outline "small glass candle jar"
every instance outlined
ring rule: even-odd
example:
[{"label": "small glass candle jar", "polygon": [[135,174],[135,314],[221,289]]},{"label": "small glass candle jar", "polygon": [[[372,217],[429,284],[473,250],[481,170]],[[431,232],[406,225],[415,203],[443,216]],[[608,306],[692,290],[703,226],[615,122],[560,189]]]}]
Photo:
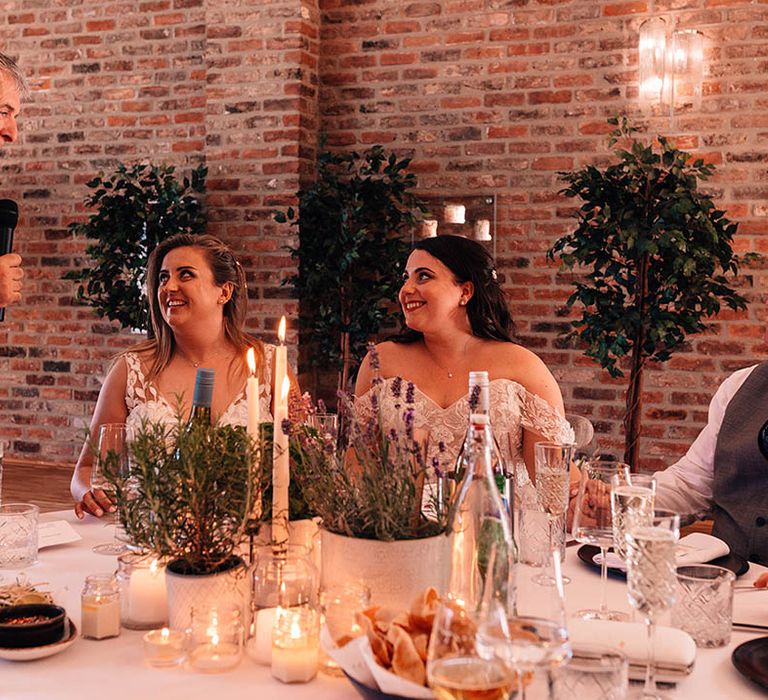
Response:
[{"label": "small glass candle jar", "polygon": [[223,607],[204,610],[192,609],[190,629],[188,631],[188,662],[194,669],[205,672],[220,672],[232,669],[239,664],[242,654],[243,629],[240,609],[231,607]]},{"label": "small glass candle jar", "polygon": [[313,679],[317,674],[319,659],[319,615],[313,608],[305,606],[290,608],[277,608],[272,637],[272,656],[271,671],[273,676],[284,683],[307,682]]},{"label": "small glass candle jar", "polygon": [[272,631],[278,606],[285,607],[314,604],[317,597],[318,577],[316,568],[308,558],[308,552],[303,546],[291,545],[285,548],[274,548],[270,544],[258,548],[252,575],[251,617],[246,645],[246,652],[255,662],[270,666],[272,650]]},{"label": "small glass candle jar", "polygon": [[185,650],[185,635],[182,631],[172,630],[164,628],[147,632],[144,636],[144,656],[148,664],[155,667],[168,667],[177,665],[183,661],[186,655]]},{"label": "small glass candle jar", "polygon": [[87,575],[81,597],[81,637],[99,640],[118,636],[120,632],[120,598],[118,586],[115,576],[110,574]]},{"label": "small glass candle jar", "polygon": [[124,627],[130,629],[154,629],[166,625],[168,621],[165,576],[165,567],[156,556],[129,552],[118,557],[118,569],[117,576],[121,600],[121,622]]}]

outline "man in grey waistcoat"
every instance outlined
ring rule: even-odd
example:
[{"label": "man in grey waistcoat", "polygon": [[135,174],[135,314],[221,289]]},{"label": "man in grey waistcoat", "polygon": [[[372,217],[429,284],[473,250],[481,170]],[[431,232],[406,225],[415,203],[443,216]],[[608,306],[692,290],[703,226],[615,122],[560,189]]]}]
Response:
[{"label": "man in grey waistcoat", "polygon": [[735,372],[720,385],[709,406],[708,423],[693,443],[684,457],[665,470],[657,473],[656,507],[678,511],[684,515],[711,511],[714,516],[713,534],[728,543],[732,553],[758,563],[768,564],[768,457],[768,411],[760,410],[768,397],[768,361]]}]

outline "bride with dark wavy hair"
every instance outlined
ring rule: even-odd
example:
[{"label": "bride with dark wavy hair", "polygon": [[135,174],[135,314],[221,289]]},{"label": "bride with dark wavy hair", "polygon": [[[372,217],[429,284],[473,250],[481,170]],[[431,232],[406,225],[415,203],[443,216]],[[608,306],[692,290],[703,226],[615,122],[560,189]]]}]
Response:
[{"label": "bride with dark wavy hair", "polygon": [[[458,236],[444,235],[416,242],[407,262],[399,298],[406,326],[401,334],[376,346],[377,367],[373,367],[371,352],[364,358],[357,380],[355,393],[360,412],[370,410],[373,380],[377,372],[383,381],[379,407],[386,422],[396,423],[400,401],[389,388],[400,386],[402,380],[414,384],[416,427],[428,431],[430,453],[441,443],[445,446],[448,458],[457,457],[465,433],[469,411],[467,391],[469,371],[488,371],[490,383],[491,418],[495,434],[512,465],[525,465],[532,479],[534,473],[533,444],[542,440],[571,441],[572,431],[564,416],[562,395],[554,377],[539,357],[513,340],[513,321],[491,257],[481,244]],[[519,479],[525,479],[526,469],[518,469]]]}]

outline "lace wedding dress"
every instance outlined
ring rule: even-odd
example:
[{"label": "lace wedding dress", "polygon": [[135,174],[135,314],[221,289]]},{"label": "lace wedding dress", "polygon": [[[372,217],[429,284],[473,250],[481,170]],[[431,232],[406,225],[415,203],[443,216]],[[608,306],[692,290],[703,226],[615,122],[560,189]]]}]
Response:
[{"label": "lace wedding dress", "polygon": [[[452,467],[461,449],[466,432],[469,413],[468,394],[444,409],[413,384],[412,396],[408,396],[408,383],[398,377],[389,377],[356,399],[355,410],[358,416],[364,420],[372,415],[374,405],[378,405],[384,430],[399,429],[403,424],[403,413],[409,405],[414,407],[414,428],[428,434],[428,464],[437,455],[442,465]],[[522,451],[524,428],[539,435],[545,440],[572,443],[574,436],[570,424],[550,404],[515,381],[498,377],[489,383],[491,422],[494,435],[507,462],[514,469],[518,486],[529,482]],[[439,452],[441,442],[445,449],[442,457]]]},{"label": "lace wedding dress", "polygon": [[[168,399],[159,392],[155,384],[147,380],[139,356],[131,351],[123,356],[127,366],[127,377],[125,399],[128,412],[126,423],[128,430],[139,428],[144,420],[165,424],[169,429],[177,424],[175,397]],[[274,345],[264,344],[265,360],[264,379],[259,382],[259,397],[260,415],[263,422],[272,421],[271,409],[271,370]],[[247,406],[245,388],[237,395],[219,418],[220,425],[247,426]]]}]

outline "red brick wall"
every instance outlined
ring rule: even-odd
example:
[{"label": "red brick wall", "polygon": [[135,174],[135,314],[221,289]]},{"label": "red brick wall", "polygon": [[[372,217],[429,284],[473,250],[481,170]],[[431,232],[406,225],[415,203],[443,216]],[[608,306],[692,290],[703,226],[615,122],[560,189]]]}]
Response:
[{"label": "red brick wall", "polygon": [[[521,337],[549,363],[563,387],[568,409],[593,417],[607,446],[621,445],[622,383],[608,381],[589,361],[557,340],[568,286],[544,260],[545,249],[571,226],[555,173],[605,156],[605,117],[623,108],[635,113],[637,26],[655,13],[707,35],[706,93],[701,112],[681,115],[673,129],[662,119],[650,122],[651,129],[674,134],[719,167],[710,187],[732,218],[740,221],[739,249],[768,250],[767,81],[768,6],[723,0],[688,0],[684,3],[506,0],[305,0],[108,2],[39,9],[11,0],[0,17],[0,49],[19,57],[33,84],[33,101],[25,107],[20,143],[0,150],[0,193],[19,200],[22,212],[17,244],[28,265],[25,303],[11,309],[0,333],[0,436],[12,439],[14,455],[66,460],[74,455],[110,354],[134,340],[71,302],[73,286],[59,277],[81,259],[83,243],[71,239],[65,226],[79,216],[85,180],[116,161],[150,157],[187,166],[204,160],[208,166],[211,228],[243,253],[251,282],[251,329],[269,338],[280,314],[297,308],[280,283],[292,266],[282,247],[293,233],[271,223],[270,209],[290,202],[300,180],[308,175],[320,128],[336,148],[360,148],[377,142],[411,155],[424,193],[498,195],[498,265],[504,274]],[[753,268],[739,282],[754,303],[744,315],[722,314],[712,334],[691,339],[689,348],[647,376],[644,454],[646,466],[661,466],[682,452],[705,420],[707,401],[725,374],[762,356],[766,274]]]},{"label": "red brick wall", "polygon": [[313,153],[316,116],[317,2],[309,0],[234,3],[222,0],[161,0],[144,2],[52,3],[29,9],[26,2],[11,0],[0,15],[0,50],[16,57],[29,78],[34,96],[23,108],[19,143],[0,149],[0,196],[18,200],[21,211],[15,247],[23,255],[27,273],[24,302],[8,311],[6,323],[0,325],[0,438],[11,440],[10,454],[21,459],[72,460],[79,447],[110,357],[137,338],[95,317],[90,309],[73,304],[74,285],[61,279],[64,271],[84,264],[84,242],[71,237],[66,224],[84,216],[80,203],[88,191],[83,184],[102,168],[110,169],[119,161],[146,159],[175,163],[183,170],[203,161],[209,166],[210,229],[245,254],[249,283],[251,331],[271,340],[281,313],[294,313],[296,306],[280,284],[292,264],[281,247],[291,241],[292,232],[276,228],[270,221],[270,208],[290,201]]}]

